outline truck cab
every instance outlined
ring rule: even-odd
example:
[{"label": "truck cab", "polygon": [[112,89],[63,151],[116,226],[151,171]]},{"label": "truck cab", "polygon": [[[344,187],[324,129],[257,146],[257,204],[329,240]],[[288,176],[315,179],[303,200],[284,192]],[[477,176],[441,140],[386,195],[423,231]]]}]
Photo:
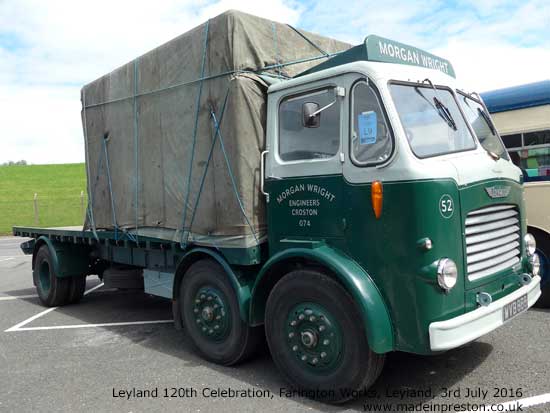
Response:
[{"label": "truck cab", "polygon": [[384,305],[379,310],[391,322],[392,337],[370,345],[379,351],[396,350],[428,354],[460,346],[496,328],[533,304],[540,294],[537,256],[533,254],[533,239],[526,231],[520,170],[506,159],[484,148],[459,103],[458,88],[451,63],[415,48],[375,36],[369,36],[364,43],[291,80],[272,85],[269,89],[264,193],[268,200],[269,255],[273,257],[295,248],[324,248],[336,251],[363,271],[356,278],[367,277]]}]

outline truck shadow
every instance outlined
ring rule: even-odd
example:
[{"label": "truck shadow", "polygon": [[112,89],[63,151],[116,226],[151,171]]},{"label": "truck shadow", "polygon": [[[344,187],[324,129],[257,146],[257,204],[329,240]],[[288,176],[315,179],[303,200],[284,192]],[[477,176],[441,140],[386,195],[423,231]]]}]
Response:
[{"label": "truck shadow", "polygon": [[[438,395],[443,387],[452,387],[481,364],[492,352],[493,346],[483,342],[475,342],[466,346],[434,356],[420,356],[403,353],[393,353],[388,355],[383,373],[371,389],[371,394],[340,406],[334,406],[299,397],[292,397],[292,401],[301,405],[305,409],[329,412],[348,411],[365,411],[367,404],[394,403],[411,403],[415,405],[427,402]],[[243,385],[231,387],[245,390],[249,388],[268,390],[273,394],[275,400],[285,397],[284,390],[289,388],[272,361],[265,343],[258,349],[258,355],[250,361],[235,367],[225,367],[206,362],[198,356],[191,343],[182,331],[176,331],[171,323],[150,324],[123,326],[107,326],[88,328],[86,334],[78,339],[80,345],[100,346],[103,340],[115,340],[122,345],[134,343],[156,352],[160,352],[176,358],[180,367],[204,366],[233,381],[238,379]],[[87,295],[78,305],[71,305],[59,308],[54,312],[32,322],[27,326],[39,326],[116,323],[167,320],[172,318],[171,301],[134,291],[100,290]],[[414,391],[431,389],[431,394],[419,394],[409,397],[391,397],[392,393],[407,390]],[[178,378],[166,376],[169,372],[163,371],[164,378],[178,386]],[[220,378],[217,382],[204,384],[224,388],[225,381]],[[27,298],[28,303],[38,304],[37,298]],[[20,294],[30,294],[28,289],[16,292]],[[96,283],[88,283],[90,289]],[[142,383],[132,383],[139,387]],[[269,399],[264,402],[269,407]],[[10,294],[17,295],[14,290]]]}]

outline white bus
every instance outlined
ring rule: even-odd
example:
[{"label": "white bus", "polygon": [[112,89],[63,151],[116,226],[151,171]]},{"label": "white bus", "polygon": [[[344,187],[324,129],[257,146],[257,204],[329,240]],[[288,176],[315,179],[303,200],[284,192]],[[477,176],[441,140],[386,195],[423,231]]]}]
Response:
[{"label": "white bus", "polygon": [[489,111],[512,161],[523,170],[528,231],[536,237],[538,254],[541,258],[542,295],[537,304],[546,307],[550,307],[550,123],[550,79],[539,82],[492,91],[481,94],[483,99]]}]

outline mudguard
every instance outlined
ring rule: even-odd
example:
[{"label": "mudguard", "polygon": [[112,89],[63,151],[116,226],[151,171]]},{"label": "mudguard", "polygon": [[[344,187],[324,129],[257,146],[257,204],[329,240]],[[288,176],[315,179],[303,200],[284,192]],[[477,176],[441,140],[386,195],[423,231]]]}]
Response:
[{"label": "mudguard", "polygon": [[394,350],[394,339],[391,319],[381,294],[373,281],[364,269],[349,257],[325,244],[322,244],[313,248],[289,248],[275,255],[267,261],[257,278],[252,290],[252,296],[250,306],[250,325],[257,325],[262,324],[264,320],[265,306],[270,289],[274,285],[273,278],[279,279],[284,275],[276,271],[270,271],[284,262],[298,258],[313,261],[330,270],[352,296],[357,304],[362,316],[369,344],[372,350],[377,353],[385,353]]},{"label": "mudguard", "polygon": [[44,244],[48,246],[55,273],[58,277],[67,277],[84,275],[89,273],[90,267],[90,262],[89,255],[90,251],[89,247],[82,245],[67,244],[56,242],[45,236],[41,236],[36,241],[34,245],[33,260],[32,266],[34,270],[34,259],[39,248]]}]

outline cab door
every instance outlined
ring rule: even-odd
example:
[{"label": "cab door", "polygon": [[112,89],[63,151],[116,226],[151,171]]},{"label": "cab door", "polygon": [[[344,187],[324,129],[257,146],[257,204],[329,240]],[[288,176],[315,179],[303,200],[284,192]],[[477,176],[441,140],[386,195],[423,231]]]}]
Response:
[{"label": "cab door", "polygon": [[280,244],[281,240],[321,240],[327,241],[342,238],[344,230],[342,189],[343,185],[342,170],[343,166],[342,149],[346,115],[346,87],[335,78],[328,81],[311,83],[287,90],[272,93],[269,97],[269,103],[266,163],[265,191],[269,194],[268,215],[270,248],[272,253],[281,248]]}]

